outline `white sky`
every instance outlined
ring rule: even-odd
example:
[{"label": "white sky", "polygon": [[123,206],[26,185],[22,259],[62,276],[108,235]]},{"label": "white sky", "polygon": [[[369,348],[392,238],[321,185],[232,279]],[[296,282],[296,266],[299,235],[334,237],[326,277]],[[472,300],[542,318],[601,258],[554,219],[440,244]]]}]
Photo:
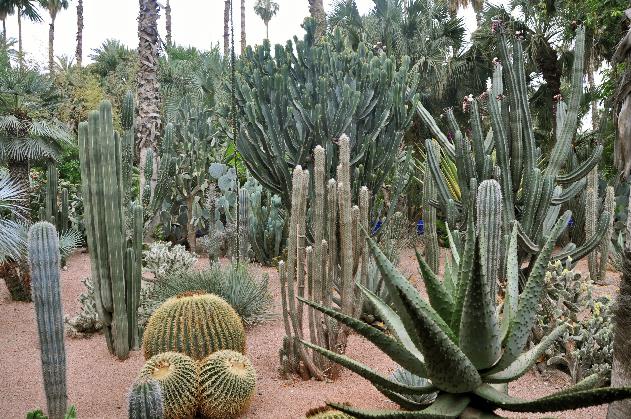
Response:
[{"label": "white sky", "polygon": [[[131,48],[137,48],[137,24],[138,0],[84,0],[84,11],[83,56],[84,63],[89,62],[88,55],[108,38],[118,39]],[[223,44],[223,0],[171,0],[173,41],[177,44],[205,49],[214,44]],[[283,44],[297,34],[302,37],[303,30],[300,26],[305,16],[309,14],[307,0],[276,0],[279,5],[279,12],[270,22],[270,42]],[[46,66],[48,58],[48,31],[50,18],[45,10],[40,10],[45,21],[41,23],[23,22],[23,33],[24,47],[28,58]],[[55,32],[55,56],[64,55],[74,57],[76,33],[76,0],[70,0],[69,9],[60,12],[57,17]],[[265,36],[265,26],[253,9],[256,0],[246,0],[246,32],[248,44],[260,44]],[[240,29],[240,0],[233,0],[236,45],[239,49]],[[7,27],[8,37],[17,38],[17,19],[15,15],[7,18]],[[475,25],[474,12],[470,8],[459,13],[465,20],[466,27],[470,28]],[[373,6],[373,0],[356,0],[360,14],[366,14]],[[165,35],[164,11],[162,9],[159,29],[163,40]],[[333,0],[324,0],[325,8],[328,12]]]}]

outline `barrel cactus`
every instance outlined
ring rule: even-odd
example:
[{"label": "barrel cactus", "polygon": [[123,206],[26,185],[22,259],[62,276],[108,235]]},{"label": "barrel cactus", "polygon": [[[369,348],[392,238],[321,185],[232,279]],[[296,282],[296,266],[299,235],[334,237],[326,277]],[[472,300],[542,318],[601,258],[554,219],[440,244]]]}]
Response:
[{"label": "barrel cactus", "polygon": [[229,349],[243,353],[245,349],[245,333],[242,321],[236,311],[223,299],[215,295],[196,291],[184,293],[169,299],[159,306],[149,320],[143,336],[144,352],[146,359],[163,352],[174,351],[183,353],[199,361],[218,350]]},{"label": "barrel cactus", "polygon": [[212,354],[201,363],[200,370],[200,411],[209,418],[222,419],[235,418],[247,409],[254,394],[256,382],[256,372],[248,359],[240,353],[230,350],[222,350]]},{"label": "barrel cactus", "polygon": [[58,236],[55,227],[47,222],[38,222],[31,227],[28,234],[28,258],[30,270],[32,292],[37,321],[45,394],[46,392],[48,416],[52,419],[63,418],[66,412],[67,404],[66,377],[66,358],[64,342],[64,320],[61,300],[60,281],[60,260]]},{"label": "barrel cactus", "polygon": [[355,418],[355,417],[342,412],[338,410],[332,408],[328,406],[323,406],[325,407],[320,407],[309,410],[306,414],[306,419],[351,419]]},{"label": "barrel cactus", "polygon": [[179,419],[192,417],[196,413],[199,384],[197,363],[191,358],[183,354],[172,352],[165,352],[151,358],[146,362],[139,375],[139,380],[153,379],[159,383],[163,398],[164,419]]},{"label": "barrel cactus", "polygon": [[129,419],[164,419],[164,408],[162,396],[162,391],[158,382],[152,378],[146,378],[136,381],[132,387],[128,399],[128,415]]}]

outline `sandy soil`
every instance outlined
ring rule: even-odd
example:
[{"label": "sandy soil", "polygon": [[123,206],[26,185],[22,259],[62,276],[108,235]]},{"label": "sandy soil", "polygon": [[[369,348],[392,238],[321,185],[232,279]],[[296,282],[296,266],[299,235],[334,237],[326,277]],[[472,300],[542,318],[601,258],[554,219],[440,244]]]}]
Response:
[{"label": "sandy soil", "polygon": [[[278,419],[303,417],[308,409],[322,405],[326,401],[350,402],[358,407],[381,408],[395,407],[365,380],[346,370],[336,382],[324,382],[281,379],[278,372],[278,353],[284,333],[282,319],[277,319],[255,327],[247,332],[247,353],[258,373],[257,394],[245,418]],[[140,352],[135,352],[123,363],[109,354],[103,336],[98,335],[88,339],[66,339],[69,401],[77,406],[79,418],[97,418],[110,419],[126,417],[126,394],[144,361]],[[0,419],[23,418],[30,409],[45,408],[45,398],[42,383],[37,333],[33,307],[30,303],[11,302],[6,287],[2,284],[0,290],[0,363],[3,367],[3,376],[0,382]],[[89,256],[78,252],[68,261],[68,269],[62,272],[62,296],[65,314],[72,317],[79,307],[77,299],[83,289],[81,279],[89,275]],[[510,386],[510,395],[528,398],[542,396],[568,385],[567,377],[559,373],[543,375],[531,372]],[[393,372],[396,365],[368,342],[357,336],[350,336],[347,355],[368,364],[383,373]],[[561,418],[605,418],[606,406],[602,406],[554,415]],[[402,256],[401,270],[415,282],[419,280],[413,253],[406,250]],[[280,301],[278,278],[275,269],[254,267],[255,271],[264,271],[270,274],[270,286],[276,302],[277,312]],[[617,278],[612,274],[611,285],[599,292],[611,294],[617,286]],[[508,416],[525,418],[548,417],[524,414]],[[579,269],[585,271],[585,267],[579,265]]]}]

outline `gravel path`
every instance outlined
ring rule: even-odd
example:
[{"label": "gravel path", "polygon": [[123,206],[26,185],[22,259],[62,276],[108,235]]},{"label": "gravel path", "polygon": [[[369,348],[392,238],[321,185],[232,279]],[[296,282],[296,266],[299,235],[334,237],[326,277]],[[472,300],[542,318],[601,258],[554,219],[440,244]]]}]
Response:
[{"label": "gravel path", "polygon": [[[345,402],[368,408],[382,408],[395,407],[365,380],[345,370],[336,382],[324,382],[281,379],[278,373],[278,353],[284,332],[281,316],[247,331],[247,354],[251,359],[258,375],[257,394],[245,418],[270,419],[301,418],[308,409],[320,406],[327,400]],[[144,362],[141,352],[133,352],[127,361],[119,361],[108,353],[102,334],[88,339],[66,339],[69,402],[77,406],[78,418],[113,419],[126,417],[126,393]],[[36,326],[32,304],[11,302],[4,283],[0,285],[0,363],[3,367],[3,375],[0,381],[0,417],[4,419],[23,418],[28,410],[45,407]],[[89,275],[89,259],[87,254],[77,253],[70,258],[67,270],[62,272],[62,296],[65,314],[72,317],[79,307],[77,299],[83,289],[81,279]],[[542,396],[569,384],[564,374],[541,375],[530,372],[509,387],[511,395],[528,398]],[[347,355],[370,365],[382,373],[390,373],[397,366],[369,343],[357,336],[350,336]],[[555,417],[573,419],[585,418],[594,419],[605,417],[606,406],[555,414]],[[412,252],[406,251],[402,256],[401,270],[417,282],[416,264]],[[276,312],[280,303],[280,292],[275,269],[254,267],[255,272],[266,272],[270,274],[270,286],[276,302]],[[546,417],[522,414],[506,416],[527,418]]]}]

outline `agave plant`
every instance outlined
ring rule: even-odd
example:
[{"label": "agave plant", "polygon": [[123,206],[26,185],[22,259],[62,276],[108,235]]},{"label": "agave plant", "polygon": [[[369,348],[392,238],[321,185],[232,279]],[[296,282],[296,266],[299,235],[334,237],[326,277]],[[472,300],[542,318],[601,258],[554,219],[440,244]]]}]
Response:
[{"label": "agave plant", "polygon": [[[554,341],[565,332],[567,325],[562,323],[532,348],[526,351],[528,339],[536,319],[536,311],[544,284],[545,274],[556,241],[567,225],[572,213],[568,210],[554,225],[532,267],[523,291],[519,293],[519,270],[517,250],[518,230],[514,223],[507,250],[505,299],[500,311],[490,281],[481,265],[488,240],[478,240],[473,217],[468,217],[464,250],[461,255],[456,283],[449,288],[431,271],[422,257],[417,255],[429,302],[398,272],[372,239],[367,236],[367,243],[382,273],[392,301],[392,307],[364,287],[358,284],[366,299],[372,303],[393,334],[388,335],[354,318],[315,302],[302,301],[341,322],[369,340],[394,361],[409,372],[429,381],[422,385],[406,385],[381,375],[369,367],[342,355],[302,341],[308,347],[367,379],[382,393],[396,403],[400,403],[401,395],[406,396],[405,404],[409,411],[370,411],[334,403],[329,404],[334,408],[359,418],[389,418],[393,417],[420,418],[453,418],[472,413],[486,415],[497,409],[522,412],[547,412],[579,408],[631,397],[631,388],[595,388],[600,382],[598,374],[588,377],[571,387],[539,399],[525,400],[508,395],[506,384],[522,376]],[[488,201],[501,195],[500,187],[496,180],[487,180],[470,196],[471,204],[487,202],[480,207],[489,207]],[[438,393],[435,401],[429,405],[412,402],[411,396]],[[499,231],[494,239],[500,240]]]}]

